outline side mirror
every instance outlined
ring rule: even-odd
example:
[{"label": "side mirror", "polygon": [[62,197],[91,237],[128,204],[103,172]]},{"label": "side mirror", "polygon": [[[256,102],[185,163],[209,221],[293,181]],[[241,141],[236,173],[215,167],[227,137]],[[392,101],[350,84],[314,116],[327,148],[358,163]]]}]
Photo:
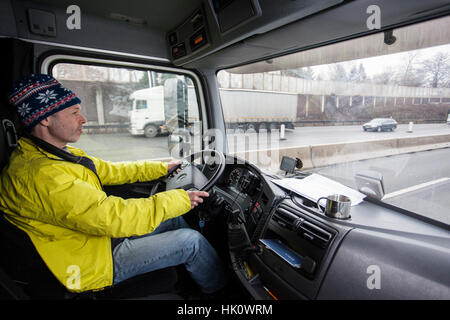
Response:
[{"label": "side mirror", "polygon": [[179,79],[175,78],[170,78],[165,80],[164,85],[164,114],[166,122],[169,132],[173,132],[178,129],[187,126],[189,117],[188,114],[188,103],[187,86],[185,82]]},{"label": "side mirror", "polygon": [[174,144],[176,144],[183,141],[183,140],[182,136],[177,135],[173,134],[169,136],[169,146]]},{"label": "side mirror", "polygon": [[381,173],[374,171],[363,171],[365,172],[360,172],[355,175],[355,180],[358,191],[368,196],[376,199],[381,200],[385,194],[384,189],[383,177]]},{"label": "side mirror", "polygon": [[168,144],[169,154],[174,158],[183,158],[191,153],[191,148],[192,146],[190,133],[186,130],[182,129],[178,129],[168,137]]}]

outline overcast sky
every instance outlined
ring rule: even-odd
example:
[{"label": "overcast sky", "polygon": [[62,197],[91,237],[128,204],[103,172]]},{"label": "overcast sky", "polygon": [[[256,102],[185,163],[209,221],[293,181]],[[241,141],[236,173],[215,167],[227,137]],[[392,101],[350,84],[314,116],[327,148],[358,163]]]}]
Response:
[{"label": "overcast sky", "polygon": [[[398,70],[398,68],[403,66],[407,63],[408,52],[402,52],[398,53],[361,59],[354,60],[349,62],[341,62],[348,73],[353,65],[357,66],[361,63],[364,65],[365,71],[368,77],[372,77],[377,74],[381,73],[388,70]],[[432,56],[438,52],[444,52],[450,55],[450,45],[443,45],[412,51],[409,52],[420,52],[413,62],[418,63],[427,58]],[[320,74],[325,75],[329,72],[329,67],[335,64],[326,64],[328,65],[313,66],[312,68],[316,76]]]}]

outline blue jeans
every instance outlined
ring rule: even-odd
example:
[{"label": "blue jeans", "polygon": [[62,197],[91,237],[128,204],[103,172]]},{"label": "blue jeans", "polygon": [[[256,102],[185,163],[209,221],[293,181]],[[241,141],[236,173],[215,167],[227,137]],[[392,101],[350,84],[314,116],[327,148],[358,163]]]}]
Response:
[{"label": "blue jeans", "polygon": [[114,248],[113,253],[114,275],[114,285],[134,276],[146,273],[163,268],[184,264],[186,269],[193,279],[201,288],[204,293],[211,293],[220,289],[225,285],[226,277],[220,260],[216,252],[203,235],[189,227],[181,216],[166,221],[160,224],[153,232],[143,236],[126,238]]}]

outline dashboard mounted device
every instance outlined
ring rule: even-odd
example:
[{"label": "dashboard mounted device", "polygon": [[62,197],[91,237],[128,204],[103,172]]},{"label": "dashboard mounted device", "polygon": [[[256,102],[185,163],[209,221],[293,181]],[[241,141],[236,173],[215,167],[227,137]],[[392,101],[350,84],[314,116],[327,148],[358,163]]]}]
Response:
[{"label": "dashboard mounted device", "polygon": [[286,172],[287,173],[294,173],[295,169],[301,169],[303,166],[301,159],[297,158],[290,157],[286,156],[283,156],[282,159],[280,166],[280,168],[281,170]]},{"label": "dashboard mounted device", "polygon": [[367,170],[363,172],[358,172],[355,176],[355,180],[358,191],[370,197],[380,200],[384,197],[385,193],[383,178],[382,174],[374,171]]}]

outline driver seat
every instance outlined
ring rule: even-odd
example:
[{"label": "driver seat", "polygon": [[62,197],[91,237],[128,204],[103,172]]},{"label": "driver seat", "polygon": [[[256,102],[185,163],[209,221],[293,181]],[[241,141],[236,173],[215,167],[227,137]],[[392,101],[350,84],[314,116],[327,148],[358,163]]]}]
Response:
[{"label": "driver seat", "polygon": [[[96,292],[90,291],[77,294],[69,292],[52,274],[39,255],[27,234],[13,225],[5,218],[4,213],[0,211],[0,299],[134,299],[170,299],[177,300],[182,298],[178,295],[173,293],[178,279],[178,274],[175,267],[158,270],[126,280],[118,284]],[[17,145],[17,135],[13,122],[2,116],[0,120],[0,172],[7,164],[11,153]]]}]

